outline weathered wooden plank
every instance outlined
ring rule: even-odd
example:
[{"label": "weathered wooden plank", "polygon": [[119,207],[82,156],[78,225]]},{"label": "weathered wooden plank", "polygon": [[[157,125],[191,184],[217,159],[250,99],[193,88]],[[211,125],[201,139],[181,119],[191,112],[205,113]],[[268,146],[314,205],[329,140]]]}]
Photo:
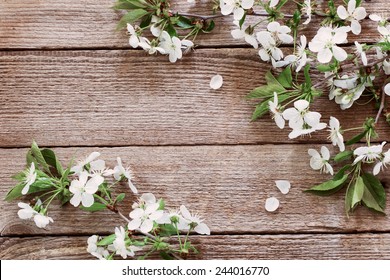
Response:
[{"label": "weathered wooden plank", "polygon": [[[201,259],[205,260],[214,259],[300,259],[308,260],[313,259],[390,259],[390,234],[331,234],[327,235],[319,234],[305,234],[283,235],[244,235],[222,236],[192,236],[191,241],[201,250],[200,254],[190,256],[190,259]],[[4,260],[9,259],[95,259],[86,252],[86,243],[87,237],[44,237],[10,238],[2,237],[0,241],[0,259]]]},{"label": "weathered wooden plank", "polygon": [[[126,32],[115,32],[115,28],[121,14],[110,9],[115,0],[70,0],[65,3],[53,0],[41,1],[35,0],[22,1],[18,0],[14,1],[0,0],[0,49],[19,48],[81,48],[100,47],[111,48],[128,46]],[[216,19],[216,28],[213,33],[199,36],[198,44],[204,46],[239,45],[243,43],[232,39],[230,32],[233,26],[231,17]],[[172,1],[174,11],[206,15],[211,15],[212,1],[205,1],[199,2],[194,5],[189,4],[185,1]],[[377,38],[378,34],[375,29],[375,24],[367,20],[363,25],[363,32],[358,39],[365,42],[371,42]],[[374,0],[364,4],[369,13],[385,13],[390,11],[386,0]],[[311,26],[317,26],[323,19],[319,18],[301,32],[311,37],[317,31]],[[254,23],[260,19],[251,17],[250,23]],[[318,1],[325,8],[327,1]],[[351,36],[350,41],[356,40],[357,36]],[[286,10],[291,11],[292,4]]]},{"label": "weathered wooden plank", "polygon": [[[309,145],[261,145],[257,146],[206,146],[184,147],[140,147],[96,149],[88,148],[77,148],[54,149],[65,164],[71,157],[82,158],[94,150],[101,151],[103,159],[107,159],[109,165],[113,165],[116,157],[121,156],[125,163],[132,165],[135,175],[135,183],[141,193],[150,192],[166,199],[166,204],[173,208],[177,208],[182,204],[204,216],[213,233],[235,233],[344,232],[360,232],[364,231],[383,232],[390,231],[390,223],[388,217],[376,214],[361,208],[348,219],[344,213],[344,191],[331,197],[319,197],[301,192],[312,185],[320,183],[329,176],[310,170],[307,152]],[[109,212],[93,213],[85,213],[70,205],[63,208],[52,207],[48,213],[55,221],[49,226],[47,231],[36,228],[33,222],[26,222],[19,219],[16,214],[18,209],[16,203],[7,203],[1,199],[0,206],[0,231],[2,236],[16,235],[53,234],[79,234],[108,233],[113,231],[114,227],[124,223],[116,215]],[[0,187],[0,197],[4,197],[14,183],[9,177],[23,168],[26,149],[0,149],[0,179],[2,183]],[[274,195],[279,198],[281,205],[276,213],[269,213],[264,210],[265,199]],[[292,181],[292,189],[288,195],[282,195],[275,186],[274,180],[285,179]],[[127,202],[123,204],[123,213],[129,213],[133,198],[129,193],[129,188],[125,184],[118,191],[128,193]],[[390,177],[388,171],[382,179],[387,187],[390,183]]]},{"label": "weathered wooden plank", "polygon": [[[227,144],[280,143],[291,143],[287,136],[290,129],[280,130],[268,116],[257,122],[251,123],[250,120],[255,102],[246,100],[245,96],[254,87],[264,84],[264,74],[271,66],[260,62],[255,50],[245,49],[211,49],[197,51],[176,64],[170,64],[165,57],[148,56],[141,51],[80,51],[0,52],[0,120],[0,147],[27,147],[33,138],[43,145],[50,146],[80,146],[155,145]],[[366,116],[376,116],[375,106],[369,107],[356,105],[349,111],[341,111],[338,105],[325,96],[312,108],[323,113],[324,121],[331,116],[340,118],[345,128],[361,126]],[[223,88],[216,91],[209,88],[209,80],[216,73],[223,75],[225,80]],[[296,142],[324,142],[327,137],[327,131],[313,134],[312,138],[297,139]],[[382,141],[390,138],[390,131],[383,121],[378,128]],[[316,79],[322,79],[322,75]]]}]

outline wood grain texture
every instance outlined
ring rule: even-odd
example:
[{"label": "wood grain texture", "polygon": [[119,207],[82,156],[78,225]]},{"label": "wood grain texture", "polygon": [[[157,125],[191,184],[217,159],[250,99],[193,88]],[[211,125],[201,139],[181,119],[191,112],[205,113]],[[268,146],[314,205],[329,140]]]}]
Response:
[{"label": "wood grain texture", "polygon": [[[275,260],[301,259],[305,260],[318,259],[379,259],[386,260],[390,259],[390,234],[354,234],[350,235],[338,234],[327,235],[319,234],[308,234],[286,235],[242,235],[220,236],[191,236],[191,242],[200,250],[200,254],[190,256],[190,259],[248,259]],[[86,252],[86,243],[87,237],[43,237],[9,238],[2,237],[0,241],[0,259],[4,260],[9,259],[95,259]]]},{"label": "wood grain texture", "polygon": [[[128,39],[125,31],[115,32],[116,25],[122,13],[114,11],[110,8],[115,1],[111,0],[70,0],[63,2],[52,0],[41,1],[37,0],[0,0],[0,49],[12,49],[21,48],[25,49],[56,48],[107,48],[128,47]],[[198,45],[205,46],[243,45],[243,42],[232,39],[230,31],[233,27],[231,16],[222,18],[216,20],[216,29],[210,34],[205,34],[198,37]],[[211,15],[212,1],[197,1],[196,5],[192,5],[184,1],[173,1],[172,9],[176,11],[206,15]],[[366,20],[363,24],[363,32],[359,37],[359,42],[371,42],[377,39],[379,35],[373,22]],[[374,0],[364,4],[369,13],[384,13],[389,12],[389,6],[387,0]],[[315,34],[315,30],[312,26],[318,26],[322,19],[314,19],[310,26],[305,27],[301,32],[310,38]],[[321,9],[325,9],[327,1],[320,0]],[[252,17],[248,23],[254,23],[258,21],[258,17]],[[291,12],[294,4],[290,4],[285,10]],[[349,41],[353,42],[358,37],[350,36]]]},{"label": "wood grain texture", "polygon": [[[270,66],[261,62],[254,49],[210,49],[197,51],[176,64],[169,63],[165,57],[149,56],[139,51],[46,51],[0,52],[0,147],[28,147],[32,139],[36,139],[42,146],[96,146],[228,144],[292,143],[288,138],[289,129],[281,130],[275,125],[268,115],[256,122],[249,122],[256,102],[244,98],[251,89],[264,84],[264,73],[269,70]],[[314,104],[313,109],[322,112],[325,123],[332,116],[339,117],[344,128],[361,126],[367,116],[376,116],[376,109],[372,106],[353,105],[354,114],[349,111],[342,111],[334,101],[328,101],[326,89],[324,96]],[[216,91],[209,88],[210,78],[217,73],[223,75],[225,81],[222,89]],[[328,131],[324,130],[309,137],[295,140],[302,143],[326,141]],[[390,132],[383,119],[378,127],[380,140],[390,139]],[[315,81],[319,81],[323,77],[316,75]]]},{"label": "wood grain texture", "polygon": [[[344,191],[330,197],[319,197],[301,192],[329,177],[310,170],[307,152],[309,145],[261,145],[259,146],[207,146],[185,147],[140,147],[96,149],[88,148],[78,148],[54,149],[65,163],[74,155],[78,158],[83,158],[94,150],[100,151],[110,166],[114,166],[115,157],[121,156],[125,163],[132,165],[135,175],[135,184],[141,193],[152,192],[158,197],[166,198],[166,204],[171,208],[177,208],[182,204],[204,216],[213,233],[305,233],[310,232],[390,232],[390,223],[388,217],[372,213],[366,209],[360,208],[348,219],[344,213]],[[17,235],[76,234],[110,233],[117,226],[124,223],[116,215],[109,212],[93,213],[85,213],[69,205],[62,208],[54,205],[49,211],[49,216],[53,217],[54,223],[49,226],[47,231],[38,229],[33,223],[20,220],[17,216],[17,203],[0,202],[0,230],[2,236]],[[0,149],[0,158],[9,160],[0,161],[1,198],[3,197],[13,184],[10,176],[23,168],[25,149]],[[276,196],[282,204],[276,213],[267,213],[264,208],[265,199],[271,196]],[[292,189],[288,195],[282,195],[276,187],[273,180],[286,179],[291,181]],[[126,203],[122,204],[123,213],[129,213],[134,198],[129,192],[128,186],[124,185],[117,190],[127,193]],[[390,179],[388,172],[382,179],[385,185],[389,187]]]}]

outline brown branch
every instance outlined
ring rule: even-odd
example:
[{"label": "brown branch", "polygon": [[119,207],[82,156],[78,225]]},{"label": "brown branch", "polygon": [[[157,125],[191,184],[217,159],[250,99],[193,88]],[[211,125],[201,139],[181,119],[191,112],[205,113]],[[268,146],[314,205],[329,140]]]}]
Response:
[{"label": "brown branch", "polygon": [[385,97],[386,99],[385,88],[384,90],[386,83],[387,82],[385,82],[382,88],[382,93],[380,107],[378,110],[378,112],[376,116],[375,123],[376,124],[377,124],[382,113],[384,109],[385,105]]}]

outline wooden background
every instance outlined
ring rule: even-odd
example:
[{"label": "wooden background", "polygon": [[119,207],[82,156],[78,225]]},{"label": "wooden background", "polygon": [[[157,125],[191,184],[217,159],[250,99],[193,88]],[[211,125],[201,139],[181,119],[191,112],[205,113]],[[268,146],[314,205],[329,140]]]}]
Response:
[{"label": "wooden background", "polygon": [[[15,182],[9,177],[24,167],[24,156],[33,138],[43,147],[52,147],[66,163],[75,152],[80,159],[96,149],[112,166],[117,155],[133,167],[136,185],[141,192],[151,192],[166,199],[168,205],[175,208],[183,204],[203,215],[212,231],[211,237],[193,236],[202,253],[192,258],[207,259],[390,259],[390,223],[388,217],[375,214],[365,209],[359,209],[348,219],[344,213],[343,193],[323,198],[301,192],[328,177],[310,169],[307,148],[320,146],[326,140],[326,131],[293,141],[287,140],[288,130],[279,130],[268,116],[254,123],[249,122],[254,104],[244,99],[249,90],[264,83],[263,76],[270,66],[261,62],[254,50],[230,37],[231,18],[217,19],[215,33],[198,37],[199,48],[176,64],[170,64],[165,56],[147,56],[143,51],[130,49],[126,32],[114,32],[120,14],[111,10],[112,0],[0,0],[0,195],[2,199]],[[89,234],[110,234],[123,220],[108,212],[97,214],[85,213],[71,206],[51,208],[49,214],[55,221],[45,230],[39,230],[33,223],[20,220],[17,216],[17,204],[0,201],[0,259],[88,259],[92,257],[86,252],[86,241]],[[375,108],[355,106],[349,111],[342,111],[325,96],[316,102],[315,108],[322,112],[325,119],[335,115],[348,127],[360,125],[367,114],[376,115]],[[210,0],[192,6],[183,1],[175,1],[174,9],[185,12],[210,14]],[[369,12],[390,13],[388,0],[373,0],[364,4]],[[366,20],[363,24],[364,31],[359,37],[360,41],[371,42],[378,36],[373,23]],[[273,194],[282,204],[275,214],[264,211],[265,199]],[[292,181],[292,190],[284,197],[273,185],[278,178]],[[222,89],[216,91],[209,88],[209,80],[216,73],[223,75],[225,82]],[[379,141],[390,139],[390,129],[381,121]],[[122,207],[126,213],[131,209],[130,194],[125,185],[119,190],[128,192],[128,203]],[[310,25],[301,32],[312,38],[315,28]],[[382,176],[384,184],[390,186],[389,174]],[[350,36],[350,46],[356,37]]]}]

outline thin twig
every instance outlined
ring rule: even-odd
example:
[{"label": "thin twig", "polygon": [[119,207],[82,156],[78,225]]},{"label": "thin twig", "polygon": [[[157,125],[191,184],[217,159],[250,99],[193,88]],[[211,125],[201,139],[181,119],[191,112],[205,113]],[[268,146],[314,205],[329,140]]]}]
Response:
[{"label": "thin twig", "polygon": [[[144,235],[153,240],[156,241],[156,237],[148,233],[141,232],[139,229],[136,229],[137,232]],[[119,214],[118,215],[128,223],[130,222],[130,220],[118,210],[117,211],[115,211]],[[172,252],[170,252],[171,255],[178,260],[183,260],[180,256]]]},{"label": "thin twig", "polygon": [[376,124],[377,124],[382,113],[384,109],[385,105],[385,96],[386,98],[385,89],[384,91],[385,84],[382,89],[382,95],[381,100],[380,107],[376,116],[375,123]]}]

